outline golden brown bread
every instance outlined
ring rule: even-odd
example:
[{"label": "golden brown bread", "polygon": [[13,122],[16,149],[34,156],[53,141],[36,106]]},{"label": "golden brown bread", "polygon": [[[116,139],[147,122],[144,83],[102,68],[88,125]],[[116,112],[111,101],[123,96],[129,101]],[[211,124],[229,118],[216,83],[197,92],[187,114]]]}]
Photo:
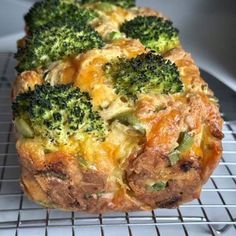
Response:
[{"label": "golden brown bread", "polygon": [[[94,164],[86,169],[74,153],[75,145],[70,150],[68,147],[46,154],[41,139],[19,139],[17,145],[22,171],[22,176],[21,180],[23,188],[29,197],[35,201],[47,206],[69,210],[94,212],[121,211],[144,209],[151,209],[157,207],[174,207],[198,197],[202,186],[208,178],[218,163],[221,155],[222,121],[217,104],[211,101],[212,92],[208,89],[190,55],[181,48],[175,48],[164,56],[175,62],[181,72],[181,79],[189,90],[184,96],[166,96],[160,95],[160,99],[145,95],[139,100],[136,106],[136,114],[148,128],[145,140],[140,137],[120,124],[116,124],[109,137],[101,144],[89,143],[83,143],[84,158]],[[114,56],[118,53],[125,53],[131,57],[145,50],[138,41],[123,40],[110,45],[103,49],[95,49],[81,56],[76,58],[76,62],[67,62],[67,66],[61,72],[60,79],[54,83],[62,83],[66,80],[68,68],[72,65],[74,70],[73,82],[82,89],[89,92],[93,98],[100,105],[105,101],[99,96],[116,100],[115,94],[110,94],[109,87],[102,79],[102,75],[93,77],[91,73],[99,73],[99,69],[111,56],[114,49]],[[195,139],[193,146],[175,166],[170,166],[167,156],[182,131],[187,129],[194,135]],[[168,182],[168,186],[164,190],[153,193],[146,191],[145,184],[151,180]],[[35,85],[35,73],[29,73],[28,75],[22,74],[20,79],[16,81],[15,94],[23,87],[17,84],[31,83]],[[103,93],[95,93],[90,85],[94,82],[92,79],[82,84],[84,73],[90,73],[90,78],[96,79],[96,84],[103,88]],[[158,102],[167,107],[157,113],[152,112]],[[121,131],[117,136],[117,128],[124,131],[123,137],[119,138]],[[128,146],[132,144],[132,151],[127,152]],[[123,148],[125,158],[120,158]],[[90,60],[94,63],[84,63]]]},{"label": "golden brown bread", "polygon": [[[66,145],[55,148],[50,146],[50,153],[44,147],[49,145],[41,137],[29,138],[19,138],[17,142],[17,149],[22,170],[21,185],[29,198],[45,206],[67,210],[82,211],[97,213],[112,211],[146,210],[158,207],[170,208],[199,197],[202,186],[207,180],[219,162],[222,151],[221,141],[222,137],[222,121],[217,104],[213,99],[213,94],[201,77],[199,71],[190,54],[184,51],[180,46],[165,53],[164,57],[176,64],[180,72],[180,78],[185,88],[185,93],[176,95],[160,95],[142,94],[133,106],[134,112],[146,128],[145,136],[118,122],[113,122],[109,133],[104,141],[100,142],[88,139],[78,142],[70,141]],[[82,90],[88,92],[92,99],[94,109],[101,107],[106,108],[100,114],[104,120],[108,120],[119,112],[127,109],[125,102],[113,90],[110,83],[106,80],[103,69],[103,65],[113,59],[119,57],[132,58],[149,51],[138,40],[123,39],[107,44],[104,48],[91,50],[74,58],[58,62],[51,65],[49,72],[44,80],[40,70],[22,72],[17,78],[13,87],[13,100],[20,93],[25,92],[30,89],[34,89],[35,85],[45,83],[49,81],[51,85],[71,83]],[[117,7],[117,11],[103,19],[109,19],[109,26],[102,22],[95,22],[94,27],[102,34],[106,34],[109,27],[113,29],[126,19],[131,19],[136,15],[161,15],[150,9],[134,9],[129,12]],[[181,134],[187,130],[194,138],[194,142],[191,148],[184,153],[179,161],[172,166],[168,156],[175,146]],[[146,183],[165,183],[165,187],[159,191],[147,191]],[[157,107],[161,108],[156,112]]]}]

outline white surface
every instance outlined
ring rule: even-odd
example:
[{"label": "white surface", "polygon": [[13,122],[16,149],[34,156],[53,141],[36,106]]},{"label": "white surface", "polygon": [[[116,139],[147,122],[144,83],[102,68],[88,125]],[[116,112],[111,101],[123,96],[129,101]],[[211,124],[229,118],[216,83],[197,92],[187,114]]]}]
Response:
[{"label": "white surface", "polygon": [[[236,66],[235,62],[236,44],[236,0],[170,0],[148,0],[144,1],[138,0],[137,3],[141,6],[148,6],[162,11],[165,15],[170,16],[174,23],[180,30],[181,38],[185,49],[191,53],[198,65],[218,78],[234,90],[236,92]],[[1,0],[0,17],[0,52],[7,52],[16,50],[15,42],[19,37],[23,35],[23,29],[24,25],[23,20],[23,16],[30,6],[32,2],[21,0]]]}]

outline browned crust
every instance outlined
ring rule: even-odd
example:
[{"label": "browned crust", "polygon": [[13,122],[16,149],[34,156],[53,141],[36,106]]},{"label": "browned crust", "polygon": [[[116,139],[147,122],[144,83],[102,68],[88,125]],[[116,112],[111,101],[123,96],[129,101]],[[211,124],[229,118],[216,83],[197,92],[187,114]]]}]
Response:
[{"label": "browned crust", "polygon": [[[149,138],[142,152],[132,156],[127,160],[126,167],[126,176],[127,182],[132,191],[132,194],[138,199],[153,208],[160,207],[169,208],[176,207],[183,203],[199,197],[202,186],[208,179],[217,165],[221,157],[222,150],[221,141],[222,136],[221,127],[222,121],[219,114],[218,109],[215,104],[210,103],[206,95],[202,94],[193,94],[186,101],[188,105],[175,102],[172,106],[168,107],[157,119],[154,119],[154,124],[150,133]],[[184,155],[176,165],[171,166],[168,158],[171,148],[171,144],[175,140],[177,140],[182,128],[187,126],[188,130],[197,134],[199,125],[203,127],[202,136],[200,147],[194,147]],[[147,193],[146,184],[150,180],[155,180],[155,182],[167,181],[167,186],[164,190],[155,192]]]}]

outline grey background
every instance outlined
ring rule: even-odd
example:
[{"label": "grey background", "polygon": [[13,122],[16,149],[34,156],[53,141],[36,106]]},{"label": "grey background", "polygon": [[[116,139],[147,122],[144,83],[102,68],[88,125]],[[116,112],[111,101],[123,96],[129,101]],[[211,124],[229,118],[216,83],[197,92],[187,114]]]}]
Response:
[{"label": "grey background", "polygon": [[[192,54],[198,65],[218,78],[225,83],[235,91],[236,91],[236,61],[235,57],[236,49],[236,0],[151,0],[141,1],[137,0],[138,5],[152,7],[161,11],[168,16],[174,21],[175,26],[179,28],[182,42],[185,49]],[[23,29],[24,25],[23,20],[23,16],[33,2],[29,0],[0,0],[0,52],[15,51],[15,40],[23,35]]]}]

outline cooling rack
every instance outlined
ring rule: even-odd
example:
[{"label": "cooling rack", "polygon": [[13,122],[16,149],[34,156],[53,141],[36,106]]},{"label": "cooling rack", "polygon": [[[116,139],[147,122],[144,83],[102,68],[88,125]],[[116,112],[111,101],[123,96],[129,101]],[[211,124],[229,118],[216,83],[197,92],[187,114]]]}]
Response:
[{"label": "cooling rack", "polygon": [[[164,209],[145,212],[117,213],[112,214],[94,215],[60,211],[42,208],[28,200],[21,191],[19,184],[19,177],[20,171],[15,148],[15,143],[12,124],[11,123],[11,100],[10,96],[11,82],[15,76],[14,67],[15,63],[12,54],[7,53],[5,54],[0,54],[0,161],[0,236],[9,236],[13,235],[17,236],[33,236],[42,235],[49,236],[54,235],[59,236],[80,235],[91,236],[95,235],[108,236],[118,235],[137,236],[146,235],[150,236],[155,235],[162,235],[166,236],[171,235],[218,235],[231,236],[236,235],[236,121],[230,120],[227,121],[228,113],[222,114],[226,120],[224,123],[224,131],[225,137],[223,141],[224,150],[222,159],[218,167],[204,187],[200,199],[191,202],[182,206],[177,209],[170,210]],[[227,89],[219,85],[218,90],[226,92],[229,96]],[[235,108],[235,103],[230,99],[225,106],[230,103]],[[230,94],[235,98],[235,92]],[[214,81],[213,88],[218,82]]]}]

